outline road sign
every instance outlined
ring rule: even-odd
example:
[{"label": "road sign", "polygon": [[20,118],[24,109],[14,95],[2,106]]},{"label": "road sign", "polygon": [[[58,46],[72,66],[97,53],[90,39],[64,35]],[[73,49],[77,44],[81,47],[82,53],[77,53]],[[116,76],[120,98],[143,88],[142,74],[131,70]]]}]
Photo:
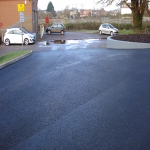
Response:
[{"label": "road sign", "polygon": [[20,12],[24,12],[25,10],[25,4],[18,4],[18,11]]},{"label": "road sign", "polygon": [[20,22],[24,22],[24,19],[20,19]]},{"label": "road sign", "polygon": [[20,22],[24,22],[24,12],[20,12]]}]

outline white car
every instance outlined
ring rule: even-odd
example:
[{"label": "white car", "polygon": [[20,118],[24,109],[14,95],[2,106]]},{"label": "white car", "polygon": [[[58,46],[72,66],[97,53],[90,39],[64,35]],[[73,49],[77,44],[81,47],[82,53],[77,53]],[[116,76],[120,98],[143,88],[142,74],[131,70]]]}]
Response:
[{"label": "white car", "polygon": [[119,33],[118,29],[113,26],[113,25],[106,23],[102,24],[101,24],[99,28],[99,33],[102,34],[110,34],[111,36],[115,34],[118,34]]},{"label": "white car", "polygon": [[23,41],[23,44],[28,45],[30,43],[35,43],[35,35],[31,33],[30,33],[27,31],[23,29],[19,28],[10,28],[9,30],[8,28],[4,36],[4,42],[6,46],[10,45],[11,44],[22,44]]}]

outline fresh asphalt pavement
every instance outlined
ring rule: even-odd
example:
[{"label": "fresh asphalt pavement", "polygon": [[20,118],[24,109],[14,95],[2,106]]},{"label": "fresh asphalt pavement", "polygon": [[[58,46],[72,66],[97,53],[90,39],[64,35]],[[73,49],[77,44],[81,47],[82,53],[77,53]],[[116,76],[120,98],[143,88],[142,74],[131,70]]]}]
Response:
[{"label": "fresh asphalt pavement", "polygon": [[75,150],[150,150],[150,85],[150,49],[140,50],[117,50],[102,48],[90,47],[84,48],[60,49],[52,50],[48,47],[40,47],[44,51],[34,51],[32,55],[20,61],[0,70],[0,130],[0,150]]}]

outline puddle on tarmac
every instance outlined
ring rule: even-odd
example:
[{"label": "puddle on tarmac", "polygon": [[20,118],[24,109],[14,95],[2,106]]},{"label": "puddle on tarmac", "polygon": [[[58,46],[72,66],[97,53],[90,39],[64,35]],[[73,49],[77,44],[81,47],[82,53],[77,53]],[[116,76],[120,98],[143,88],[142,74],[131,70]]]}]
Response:
[{"label": "puddle on tarmac", "polygon": [[61,47],[62,49],[62,47],[66,49],[77,48],[85,48],[89,46],[91,44],[96,45],[94,46],[101,44],[99,43],[104,43],[103,40],[99,39],[85,39],[83,40],[59,40],[43,41],[38,43],[39,47],[51,47],[51,49],[55,50]]},{"label": "puddle on tarmac", "polygon": [[66,42],[66,40],[56,40],[52,42],[55,44],[65,44]]},{"label": "puddle on tarmac", "polygon": [[100,41],[100,39],[87,39],[83,40],[58,40],[48,41],[44,41],[37,43],[40,45],[44,45],[57,44],[77,44],[85,42],[86,43],[94,43]]}]

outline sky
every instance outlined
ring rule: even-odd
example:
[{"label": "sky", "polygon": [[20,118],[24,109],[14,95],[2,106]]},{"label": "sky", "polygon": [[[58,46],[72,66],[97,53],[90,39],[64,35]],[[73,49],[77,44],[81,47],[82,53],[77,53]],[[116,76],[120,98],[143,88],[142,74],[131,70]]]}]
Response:
[{"label": "sky", "polygon": [[[101,9],[102,7],[101,5],[97,5],[96,2],[97,1],[99,0],[85,0],[87,1],[83,0],[38,0],[38,8],[42,10],[46,10],[47,8],[48,3],[51,1],[54,7],[55,11],[63,10],[67,7],[65,6],[69,6],[70,9],[74,7],[74,8],[83,9]],[[116,8],[114,4],[113,6],[110,6],[106,8],[106,7],[104,8],[106,11],[115,9]]]}]

